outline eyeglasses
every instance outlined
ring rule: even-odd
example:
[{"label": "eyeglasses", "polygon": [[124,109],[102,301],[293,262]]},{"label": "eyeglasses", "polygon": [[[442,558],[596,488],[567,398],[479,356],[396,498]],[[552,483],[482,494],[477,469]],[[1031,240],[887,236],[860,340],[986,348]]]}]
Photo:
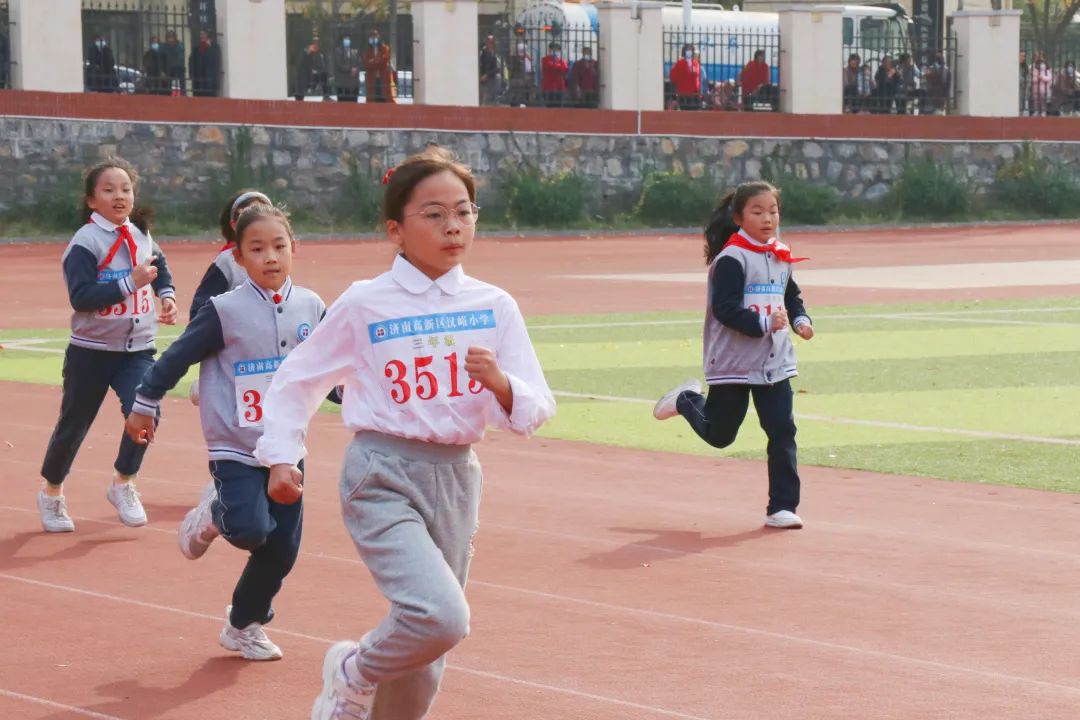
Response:
[{"label": "eyeglasses", "polygon": [[460,225],[466,227],[474,226],[478,217],[479,207],[474,203],[470,203],[449,209],[441,205],[431,205],[420,211],[411,214],[405,217],[417,216],[436,227],[446,227],[451,217],[455,218]]}]

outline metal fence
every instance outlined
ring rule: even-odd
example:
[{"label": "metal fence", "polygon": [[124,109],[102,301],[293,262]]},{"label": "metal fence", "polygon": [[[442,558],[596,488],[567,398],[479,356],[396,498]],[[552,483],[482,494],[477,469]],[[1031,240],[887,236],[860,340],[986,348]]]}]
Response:
[{"label": "metal fence", "polygon": [[366,102],[412,102],[414,95],[413,68],[413,28],[411,15],[399,15],[397,19],[397,39],[389,41],[389,22],[361,14],[334,18],[325,17],[314,19],[299,13],[289,13],[286,24],[286,46],[289,65],[288,82],[290,95],[296,99],[315,98],[345,102],[358,102],[361,97]]},{"label": "metal fence", "polygon": [[150,7],[138,0],[82,0],[85,90],[93,92],[212,96],[220,95],[223,72],[216,22],[216,0],[180,0],[158,2]]},{"label": "metal fence", "polygon": [[480,26],[481,47],[479,51],[481,103],[485,105],[507,105],[517,107],[597,107],[599,98],[598,36],[593,25],[561,25],[555,22],[539,25],[529,25],[489,19]]},{"label": "metal fence", "polygon": [[781,88],[779,68],[780,36],[778,31],[769,29],[733,32],[690,27],[664,26],[663,31],[663,63],[665,106],[669,109],[690,110],[721,110],[778,111]]},{"label": "metal fence", "polygon": [[845,112],[883,114],[950,114],[956,109],[956,89],[955,76],[959,59],[954,33],[945,33],[942,42],[924,40],[915,48],[907,35],[873,37],[863,34],[860,43],[844,43],[840,58]]},{"label": "metal fence", "polygon": [[1068,37],[1052,46],[1040,43],[1030,36],[1022,36],[1020,48],[1020,72],[1019,103],[1021,115],[1067,116],[1080,114],[1080,76],[1077,72],[1077,67],[1080,63],[1080,37]]},{"label": "metal fence", "polygon": [[7,0],[0,0],[0,89],[12,88],[11,55],[11,40],[9,8]]}]

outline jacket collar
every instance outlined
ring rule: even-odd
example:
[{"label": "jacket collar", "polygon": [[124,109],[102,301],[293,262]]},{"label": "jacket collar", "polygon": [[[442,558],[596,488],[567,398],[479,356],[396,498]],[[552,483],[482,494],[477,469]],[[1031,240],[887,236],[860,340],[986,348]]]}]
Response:
[{"label": "jacket collar", "polygon": [[[109,232],[115,232],[119,226],[106,219],[105,217],[96,212],[93,212],[90,217],[91,222],[101,228]],[[130,230],[132,228],[132,224],[130,218],[126,218],[122,225],[126,227]]]},{"label": "jacket collar", "polygon": [[291,281],[291,277],[288,277],[282,287],[275,291],[270,291],[262,288],[249,279],[246,284],[254,291],[265,301],[271,304],[277,304],[274,300],[274,296],[279,295],[281,304],[287,302],[290,298],[293,285]]}]

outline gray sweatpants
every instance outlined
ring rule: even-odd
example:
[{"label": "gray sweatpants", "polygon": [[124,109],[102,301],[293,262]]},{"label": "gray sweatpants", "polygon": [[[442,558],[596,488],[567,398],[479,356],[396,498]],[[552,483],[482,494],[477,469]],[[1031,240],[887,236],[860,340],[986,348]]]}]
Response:
[{"label": "gray sweatpants", "polygon": [[469,633],[469,609],[464,592],[473,536],[477,527],[482,478],[480,464],[469,446],[436,445],[372,432],[360,432],[347,448],[340,486],[344,519],[361,557],[390,605],[389,615],[361,640],[356,662],[362,676],[378,685],[372,720],[419,720],[425,716],[436,696],[445,664],[445,654]]}]

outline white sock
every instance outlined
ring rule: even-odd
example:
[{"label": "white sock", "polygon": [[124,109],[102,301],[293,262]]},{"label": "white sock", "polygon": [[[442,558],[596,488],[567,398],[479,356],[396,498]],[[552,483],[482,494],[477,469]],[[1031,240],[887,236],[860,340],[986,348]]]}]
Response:
[{"label": "white sock", "polygon": [[370,689],[375,686],[361,674],[357,661],[358,657],[358,648],[342,659],[342,669],[348,683],[353,688],[361,691]]}]

